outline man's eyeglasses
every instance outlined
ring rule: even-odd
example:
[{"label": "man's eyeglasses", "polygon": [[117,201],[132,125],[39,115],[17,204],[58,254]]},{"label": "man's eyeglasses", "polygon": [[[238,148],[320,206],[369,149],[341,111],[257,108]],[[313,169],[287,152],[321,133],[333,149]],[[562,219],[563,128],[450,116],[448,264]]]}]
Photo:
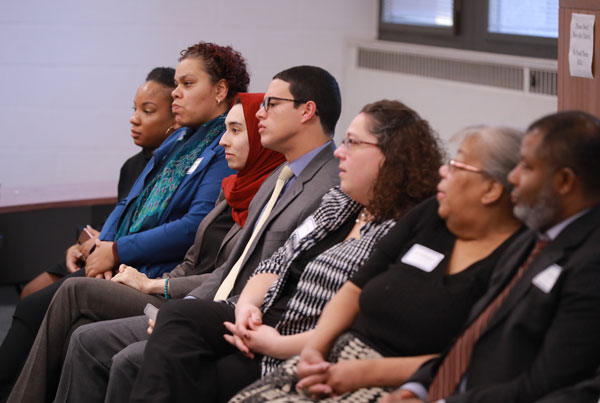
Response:
[{"label": "man's eyeglasses", "polygon": [[[278,97],[268,96],[263,99],[263,100],[260,106],[266,111],[264,112],[268,112],[270,108],[275,104],[271,102],[275,100],[278,101],[287,101],[295,103],[305,103],[309,101],[310,100],[294,99],[282,98]],[[318,109],[314,114],[318,115]]]},{"label": "man's eyeglasses", "polygon": [[355,148],[359,145],[363,144],[367,145],[378,146],[378,144],[377,143],[364,141],[359,140],[348,137],[345,137],[341,142],[341,146],[345,147],[347,150],[351,150]]},{"label": "man's eyeglasses", "polygon": [[452,159],[448,161],[448,164],[451,169],[459,169],[471,172],[485,174],[485,173],[481,168],[468,164]]}]

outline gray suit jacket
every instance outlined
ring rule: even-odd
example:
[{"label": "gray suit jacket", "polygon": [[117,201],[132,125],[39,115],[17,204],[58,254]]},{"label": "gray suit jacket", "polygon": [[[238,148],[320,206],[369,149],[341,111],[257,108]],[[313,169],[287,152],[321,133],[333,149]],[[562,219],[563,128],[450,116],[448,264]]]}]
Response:
[{"label": "gray suit jacket", "polygon": [[[227,202],[221,192],[215,208],[202,220],[197,230],[194,243],[187,252],[182,263],[177,266],[170,272],[162,276],[169,277],[169,290],[172,298],[182,298],[194,289],[201,285],[211,273],[199,273],[197,270],[197,264],[206,229],[214,220],[228,208]],[[219,248],[214,267],[218,267],[226,261],[237,241],[242,229],[236,222],[225,236]]]},{"label": "gray suit jacket", "polygon": [[[245,257],[241,270],[230,297],[235,300],[249,277],[260,261],[268,257],[285,242],[294,229],[319,206],[322,197],[330,188],[339,184],[338,163],[332,154],[335,148],[332,144],[317,154],[281,197],[259,232]],[[249,207],[248,217],[245,227],[241,232],[239,239],[227,261],[213,272],[207,280],[199,287],[194,290],[189,294],[202,299],[212,299],[221,283],[242,253],[252,233],[255,224],[264,206],[270,197],[280,172],[285,164],[272,173],[263,184],[255,196]]]}]

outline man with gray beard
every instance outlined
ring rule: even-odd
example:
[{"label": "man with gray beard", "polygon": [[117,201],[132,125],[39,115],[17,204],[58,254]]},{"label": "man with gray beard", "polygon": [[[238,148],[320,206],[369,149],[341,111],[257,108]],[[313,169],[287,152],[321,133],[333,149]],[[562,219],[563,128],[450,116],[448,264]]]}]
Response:
[{"label": "man with gray beard", "polygon": [[512,196],[516,206],[513,212],[532,229],[516,240],[499,263],[491,280],[488,292],[475,304],[461,333],[443,355],[426,363],[397,391],[387,396],[384,401],[408,401],[417,397],[422,401],[471,402],[533,402],[560,389],[592,377],[600,363],[600,121],[586,112],[570,111],[549,115],[532,124],[522,142],[520,164],[508,175],[513,187]]}]

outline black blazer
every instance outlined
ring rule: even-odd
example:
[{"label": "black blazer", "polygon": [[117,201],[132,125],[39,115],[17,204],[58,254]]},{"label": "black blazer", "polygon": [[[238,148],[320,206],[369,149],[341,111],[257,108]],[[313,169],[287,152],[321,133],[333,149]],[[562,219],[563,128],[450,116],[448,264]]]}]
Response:
[{"label": "black blazer", "polygon": [[536,402],[537,403],[598,403],[600,396],[600,368],[599,368],[594,378],[588,379],[575,385],[564,388]]},{"label": "black blazer", "polygon": [[[600,206],[596,206],[567,226],[552,243],[543,250],[506,298],[476,343],[466,375],[466,392],[446,398],[447,402],[530,402],[563,387],[591,377],[600,363]],[[514,273],[528,256],[535,242],[535,233],[529,230],[514,242],[497,265],[491,280],[489,290],[473,307],[466,325],[471,324],[512,278]],[[425,363],[409,380],[419,382],[428,388],[443,356]],[[558,265],[562,270],[552,288],[544,292],[534,284],[534,279],[552,265]]]}]

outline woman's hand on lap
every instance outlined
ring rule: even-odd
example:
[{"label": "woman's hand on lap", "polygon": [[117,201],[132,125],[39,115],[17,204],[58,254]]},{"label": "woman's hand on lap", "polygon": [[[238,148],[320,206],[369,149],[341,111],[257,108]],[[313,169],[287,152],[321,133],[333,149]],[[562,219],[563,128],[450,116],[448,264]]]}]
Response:
[{"label": "woman's hand on lap", "polygon": [[112,281],[123,284],[142,292],[148,294],[146,285],[149,280],[145,274],[139,272],[136,268],[123,264],[121,264],[118,272],[112,279]]},{"label": "woman's hand on lap", "polygon": [[240,336],[237,329],[236,325],[230,322],[224,322],[224,326],[225,326],[227,330],[231,332],[231,334],[224,334],[225,340],[237,348],[241,352],[246,356],[252,359],[254,358],[254,354],[247,344],[245,338]]},{"label": "woman's hand on lap", "polygon": [[93,253],[90,254],[86,262],[86,276],[91,277],[95,277],[99,274],[102,274],[107,271],[112,270],[116,263],[112,250],[113,242],[96,240],[96,247]]},{"label": "woman's hand on lap", "polygon": [[262,313],[258,307],[254,305],[246,303],[247,304],[243,304],[237,303],[235,311],[235,318],[236,334],[240,337],[248,337],[248,331],[256,328],[262,324]]},{"label": "woman's hand on lap", "polygon": [[297,373],[299,380],[296,387],[299,391],[314,398],[330,395],[331,391],[330,387],[326,384],[327,380],[330,363],[324,360],[323,355],[317,350],[310,348],[304,348],[300,355],[300,359],[297,366]]}]

